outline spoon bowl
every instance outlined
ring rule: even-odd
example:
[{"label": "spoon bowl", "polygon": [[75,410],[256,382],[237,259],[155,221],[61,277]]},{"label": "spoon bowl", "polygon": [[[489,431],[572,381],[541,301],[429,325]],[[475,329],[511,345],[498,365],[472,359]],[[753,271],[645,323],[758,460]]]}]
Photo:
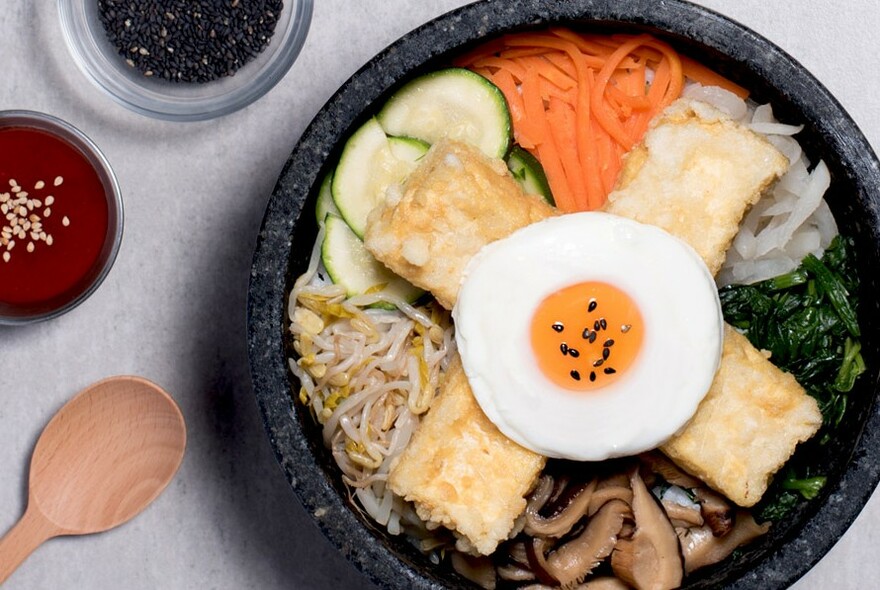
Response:
[{"label": "spoon bowl", "polygon": [[64,405],[48,424],[37,442],[31,462],[28,507],[21,520],[0,542],[0,584],[41,543],[54,536],[98,533],[120,525],[140,513],[164,490],[179,468],[186,446],[186,429],[182,414],[170,395],[156,385],[142,378],[126,376],[109,378],[89,386]]}]

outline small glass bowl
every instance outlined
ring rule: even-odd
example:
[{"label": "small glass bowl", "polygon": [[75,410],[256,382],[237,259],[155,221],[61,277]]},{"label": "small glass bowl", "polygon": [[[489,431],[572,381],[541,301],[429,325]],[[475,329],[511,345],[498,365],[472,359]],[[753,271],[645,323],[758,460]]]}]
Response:
[{"label": "small glass bowl", "polygon": [[140,114],[161,119],[181,121],[205,120],[229,114],[250,104],[265,94],[287,73],[299,54],[310,26],[312,11],[312,0],[285,0],[272,37],[266,47],[250,61],[241,66],[234,74],[209,82],[169,82],[156,76],[148,77],[136,68],[129,66],[108,39],[104,27],[99,18],[97,0],[58,0],[58,8],[65,40],[77,66],[100,88],[121,104]]},{"label": "small glass bowl", "polygon": [[122,198],[117,180],[107,160],[100,150],[85,134],[65,121],[44,113],[22,110],[0,111],[0,129],[15,128],[35,129],[59,139],[80,153],[93,168],[103,188],[107,206],[107,226],[103,245],[95,261],[71,288],[50,299],[30,304],[12,304],[0,302],[0,325],[14,325],[27,324],[50,319],[59,316],[76,307],[90,296],[100,285],[108,274],[115,260],[122,241],[124,216]]}]

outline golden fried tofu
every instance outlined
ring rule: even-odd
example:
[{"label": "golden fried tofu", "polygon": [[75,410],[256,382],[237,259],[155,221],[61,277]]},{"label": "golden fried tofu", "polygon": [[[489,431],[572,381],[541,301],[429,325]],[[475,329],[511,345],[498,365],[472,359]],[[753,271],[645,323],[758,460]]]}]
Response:
[{"label": "golden fried tofu", "polygon": [[474,550],[485,555],[492,553],[500,541],[507,539],[513,529],[516,518],[524,511],[526,504],[525,496],[534,485],[545,463],[545,458],[521,447],[501,434],[483,413],[473,396],[460,360],[457,354],[450,364],[440,391],[421,423],[412,440],[390,472],[388,483],[395,493],[414,503],[419,516],[427,522],[441,524],[463,536],[458,545],[461,550]]},{"label": "golden fried tofu", "polygon": [[741,334],[729,326],[725,326],[721,365],[709,391],[686,428],[661,447],[662,451],[681,467],[699,478],[743,507],[753,506],[763,495],[771,477],[791,456],[797,444],[811,438],[822,424],[822,417],[816,401],[804,391],[792,375],[777,368]]},{"label": "golden fried tofu", "polygon": [[402,191],[389,190],[385,202],[374,208],[368,219],[364,242],[368,250],[380,261],[411,283],[431,292],[442,306],[451,309],[456,299],[465,266],[482,246],[506,236],[519,228],[556,214],[556,210],[538,197],[524,194],[502,160],[489,158],[470,145],[452,141],[441,141],[433,146],[417,169],[407,180]]},{"label": "golden fried tofu", "polygon": [[652,124],[643,141],[627,155],[615,190],[610,194],[605,208],[607,212],[661,227],[691,245],[702,258],[713,275],[720,269],[728,249],[748,208],[756,202],[764,191],[786,171],[789,165],[787,158],[760,135],[737,123],[709,104],[681,98],[667,108]]}]

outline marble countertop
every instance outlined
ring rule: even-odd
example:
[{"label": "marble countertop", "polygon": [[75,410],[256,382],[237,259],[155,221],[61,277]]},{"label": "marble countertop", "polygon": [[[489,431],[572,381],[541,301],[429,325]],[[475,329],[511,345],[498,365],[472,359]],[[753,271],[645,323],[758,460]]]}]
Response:
[{"label": "marble countertop", "polygon": [[[356,588],[372,587],[320,535],[291,493],[272,456],[251,391],[245,343],[245,301],[252,249],[266,202],[290,150],[312,117],[340,84],[382,48],[416,26],[466,2],[462,0],[317,1],[310,33],[295,67],[271,92],[244,110],[213,121],[181,124],[149,119],[123,109],[94,87],[76,68],[63,42],[55,2],[6,1],[0,15],[0,109],[24,108],[55,114],[80,128],[100,146],[118,175],[126,207],[125,237],[117,262],[105,283],[87,302],[63,317],[28,327],[0,329],[0,534],[14,524],[25,508],[29,458],[38,434],[55,411],[80,388],[110,374],[139,374],[158,382],[173,394],[185,414],[189,431],[188,453],[177,477],[160,498],[132,522],[102,535],[53,539],[32,555],[5,585],[11,590],[44,588],[209,589]],[[880,23],[880,14],[869,0],[775,0],[697,0],[756,30],[785,49],[818,77],[843,104],[874,146],[880,146],[880,71],[869,62]],[[855,589],[880,578],[880,561],[874,558],[880,527],[880,498],[875,494],[857,521],[830,553],[794,587],[798,590]]]}]

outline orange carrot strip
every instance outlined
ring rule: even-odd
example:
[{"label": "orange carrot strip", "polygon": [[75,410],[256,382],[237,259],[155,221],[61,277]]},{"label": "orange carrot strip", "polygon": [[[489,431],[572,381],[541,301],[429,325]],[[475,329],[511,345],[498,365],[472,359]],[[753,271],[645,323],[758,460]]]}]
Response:
[{"label": "orange carrot strip", "polygon": [[504,38],[499,38],[476,47],[472,50],[460,56],[453,60],[453,65],[460,67],[470,67],[476,61],[483,58],[496,54],[504,48],[506,43]]},{"label": "orange carrot strip", "polygon": [[628,135],[617,117],[612,113],[610,108],[604,99],[608,83],[617,66],[632,49],[646,42],[650,38],[646,36],[640,36],[619,46],[609,58],[598,74],[595,87],[593,88],[592,99],[594,107],[594,113],[598,122],[617,142],[622,144],[628,151],[635,142]]},{"label": "orange carrot strip", "polygon": [[534,149],[536,138],[540,133],[535,127],[534,123],[527,117],[523,100],[512,74],[506,70],[498,70],[490,79],[504,94],[509,107],[516,140],[524,149]]},{"label": "orange carrot strip", "polygon": [[519,64],[514,61],[493,56],[489,56],[474,61],[472,67],[484,67],[507,70],[516,78],[521,80],[525,74],[525,69]]},{"label": "orange carrot strip", "polygon": [[603,58],[595,56],[585,55],[579,51],[575,45],[570,41],[565,40],[549,35],[531,34],[525,33],[515,38],[511,38],[508,42],[511,46],[527,46],[531,47],[536,46],[568,52],[573,49],[579,53],[587,62],[591,67],[600,68],[604,62]]},{"label": "orange carrot strip", "polygon": [[574,198],[574,204],[577,210],[584,210],[588,205],[588,199],[584,175],[578,159],[578,151],[575,135],[576,125],[575,121],[576,115],[572,106],[556,98],[551,97],[546,113],[551,136],[558,152],[563,169]]},{"label": "orange carrot strip", "polygon": [[749,95],[749,91],[703,65],[684,55],[679,55],[686,78],[699,83],[705,86],[717,86],[725,89],[733,93],[742,99],[746,99]]},{"label": "orange carrot strip", "polygon": [[591,114],[590,96],[594,80],[594,73],[592,69],[586,69],[582,72],[583,78],[579,85],[577,121],[578,135],[578,148],[582,166],[586,175],[588,201],[587,206],[588,210],[598,209],[603,204],[605,193],[602,188],[600,174],[600,156],[597,149],[597,132],[604,135],[604,131],[594,126]]},{"label": "orange carrot strip", "polygon": [[535,138],[539,159],[547,176],[557,207],[564,211],[572,211],[576,210],[573,196],[563,169],[560,158],[550,134],[543,103],[539,93],[537,72],[528,69],[522,84],[523,99],[527,116],[534,121],[540,132],[540,136]]},{"label": "orange carrot strip", "polygon": [[574,79],[564,73],[542,57],[530,57],[526,58],[519,58],[514,61],[524,68],[533,67],[539,75],[563,90],[567,90],[574,87],[576,83]]}]

